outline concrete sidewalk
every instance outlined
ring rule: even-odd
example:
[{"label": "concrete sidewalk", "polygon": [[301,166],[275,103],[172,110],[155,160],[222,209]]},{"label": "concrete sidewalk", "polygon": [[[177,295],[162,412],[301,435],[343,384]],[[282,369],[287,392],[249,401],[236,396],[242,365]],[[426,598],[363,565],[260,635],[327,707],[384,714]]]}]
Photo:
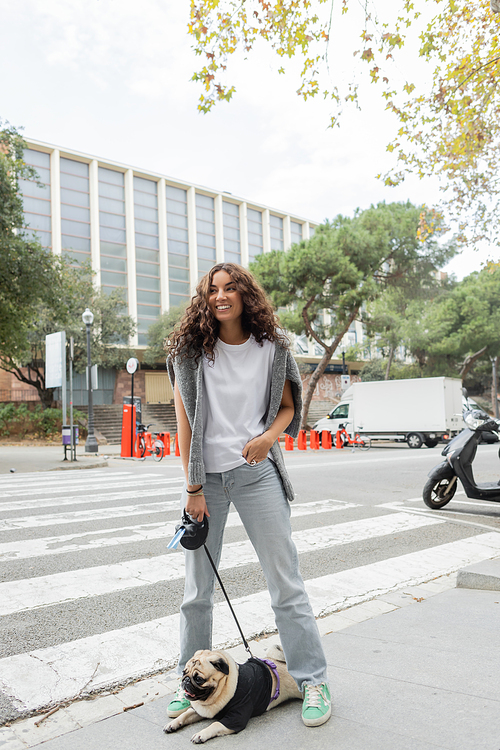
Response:
[{"label": "concrete sidewalk", "polygon": [[85,454],[85,444],[77,445],[77,460],[71,463],[69,449],[67,453],[68,460],[64,462],[64,449],[62,445],[31,445],[27,444],[13,445],[6,445],[0,444],[0,474],[17,473],[60,470],[61,469],[73,469],[96,468],[107,466],[106,456],[120,452],[120,446],[99,446],[99,454]]},{"label": "concrete sidewalk", "polygon": [[[12,473],[25,473],[30,472],[100,468],[110,465],[117,467],[126,466],[132,460],[140,463],[141,459],[120,458],[121,444],[99,445],[99,454],[86,454],[84,442],[77,447],[77,458],[76,462],[70,462],[69,449],[67,454],[68,460],[64,462],[64,450],[62,445],[8,445],[0,444],[0,475]],[[163,457],[162,462],[166,462],[180,464],[180,460],[173,455]],[[142,460],[149,463],[154,461],[150,456]]]},{"label": "concrete sidewalk", "polygon": [[[212,740],[214,747],[251,750],[264,745],[321,750],[328,746],[339,750],[478,750],[500,750],[500,557],[431,582],[385,595],[318,621],[329,664],[333,700],[332,719],[323,727],[307,728],[301,723],[300,702],[294,701],[250,721],[248,728],[239,734]],[[150,750],[186,748],[195,729],[190,726],[171,736],[161,733],[166,720],[166,708],[175,685],[173,672],[144,680],[116,692],[63,707],[37,727],[38,716],[0,729],[0,749],[21,750],[43,744],[43,750]],[[254,653],[261,657],[268,640],[250,644]],[[241,646],[231,651],[240,662],[246,658]]]}]

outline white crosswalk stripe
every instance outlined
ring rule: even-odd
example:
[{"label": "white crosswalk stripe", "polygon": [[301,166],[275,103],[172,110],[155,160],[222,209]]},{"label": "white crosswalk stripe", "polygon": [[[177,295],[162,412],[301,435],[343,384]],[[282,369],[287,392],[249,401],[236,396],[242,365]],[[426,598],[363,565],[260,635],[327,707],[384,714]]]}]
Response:
[{"label": "white crosswalk stripe", "polygon": [[[38,607],[75,600],[84,597],[101,595],[139,586],[177,579],[184,576],[184,557],[182,553],[175,553],[155,557],[124,562],[119,564],[95,567],[24,580],[18,580],[7,583],[0,583],[0,616]],[[437,525],[445,521],[399,513],[393,515],[295,532],[293,538],[299,554],[306,552],[355,542],[430,525]],[[250,541],[225,544],[219,569],[235,568],[259,562]],[[171,524],[170,537],[175,532]]]},{"label": "white crosswalk stripe", "polygon": [[[101,530],[75,534],[62,535],[37,539],[31,539],[12,542],[0,543],[0,562],[8,560],[21,559],[81,551],[142,541],[150,541],[156,539],[169,539],[173,536],[176,524],[163,522],[144,524],[134,526],[116,527],[110,530]],[[293,519],[306,515],[344,510],[350,508],[357,507],[355,504],[332,500],[326,500],[304,504],[294,503],[291,510]],[[229,513],[227,527],[242,526],[241,521],[237,513]],[[179,509],[179,500],[169,502],[169,510],[175,511]]]},{"label": "white crosswalk stripe", "polygon": [[[180,551],[166,552],[166,542],[175,534],[183,479],[180,466],[163,473],[124,471],[109,473],[103,470],[62,472],[56,475],[37,474],[0,478],[0,616],[12,631],[17,628],[17,617],[50,617],[51,607],[57,606],[60,614],[80,606],[85,620],[85,607],[106,606],[106,597],[122,592],[140,593],[146,602],[156,583],[176,587],[184,574],[184,556]],[[291,506],[294,539],[299,555],[328,559],[331,550],[356,544],[377,551],[365,565],[328,573],[328,566],[305,583],[316,616],[324,615],[403,586],[416,584],[500,554],[500,533],[466,529],[465,536],[432,547],[433,529],[447,529],[447,522],[439,515],[413,512],[405,503],[384,503],[374,508],[329,498],[310,502],[294,502]],[[97,689],[173,666],[179,651],[178,634],[179,618],[173,605],[166,616],[148,620],[144,613],[136,624],[117,628],[112,623],[97,633],[95,627],[78,631],[78,635],[49,646],[23,648],[21,631],[18,650],[0,659],[0,694],[30,711],[75,697],[94,674],[90,688]],[[257,591],[247,586],[247,572],[259,569],[256,555],[248,539],[223,544],[220,570],[228,572],[248,566],[236,579],[241,593],[231,600],[247,638],[276,629],[267,590]],[[239,634],[225,601],[214,608],[214,646],[223,647],[239,641]],[[430,534],[421,549],[394,557],[392,539],[410,535],[415,548],[419,538],[414,532]],[[242,524],[237,512],[230,512],[227,524],[233,539],[242,539]],[[53,634],[44,643],[54,644]],[[63,527],[73,524],[72,534]],[[159,541],[160,545],[140,546]]]},{"label": "white crosswalk stripe", "polygon": [[[80,491],[86,494],[89,490],[98,489],[107,486],[118,488],[128,489],[132,487],[153,486],[163,486],[163,481],[160,477],[150,478],[133,478],[127,477],[117,482],[115,478],[104,477],[106,478],[90,481],[85,484],[75,481],[65,485],[60,483],[33,488],[33,490],[39,494],[54,495],[60,495],[68,493],[68,491]],[[18,487],[2,490],[3,495],[9,497],[13,497],[26,494],[26,488]]]}]

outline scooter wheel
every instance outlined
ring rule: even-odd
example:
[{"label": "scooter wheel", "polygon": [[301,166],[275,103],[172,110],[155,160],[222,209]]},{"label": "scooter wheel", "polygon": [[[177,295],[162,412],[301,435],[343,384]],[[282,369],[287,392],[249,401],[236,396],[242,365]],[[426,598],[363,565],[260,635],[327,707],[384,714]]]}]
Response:
[{"label": "scooter wheel", "polygon": [[453,478],[444,478],[437,480],[431,478],[426,483],[423,490],[423,499],[426,505],[432,509],[440,509],[450,502],[456,492],[457,484],[456,479],[453,483],[453,485],[447,493],[447,490]]}]

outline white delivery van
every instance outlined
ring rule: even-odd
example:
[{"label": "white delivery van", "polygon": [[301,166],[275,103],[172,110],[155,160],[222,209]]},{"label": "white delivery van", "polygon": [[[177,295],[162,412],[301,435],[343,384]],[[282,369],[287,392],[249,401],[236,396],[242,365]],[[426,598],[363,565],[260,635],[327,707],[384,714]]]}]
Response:
[{"label": "white delivery van", "polygon": [[317,431],[329,430],[334,436],[342,424],[351,436],[357,433],[368,437],[372,440],[383,440],[406,442],[412,448],[420,448],[423,444],[433,448],[444,435],[452,436],[462,430],[464,426],[462,414],[462,380],[445,377],[425,378],[355,383],[346,390],[341,401],[326,417],[319,420],[314,426]]}]

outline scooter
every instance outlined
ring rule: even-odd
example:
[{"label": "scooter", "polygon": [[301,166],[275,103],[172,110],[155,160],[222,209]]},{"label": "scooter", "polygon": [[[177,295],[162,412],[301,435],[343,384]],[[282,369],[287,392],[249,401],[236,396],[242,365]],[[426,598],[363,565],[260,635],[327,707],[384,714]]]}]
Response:
[{"label": "scooter", "polygon": [[441,455],[445,456],[446,460],[432,469],[423,490],[423,500],[428,507],[434,509],[440,509],[450,502],[455,494],[457,487],[457,479],[460,479],[466,494],[470,498],[495,502],[500,502],[500,482],[477,483],[473,477],[472,464],[476,455],[478,445],[481,440],[481,433],[485,431],[500,432],[500,421],[491,417],[483,411],[475,409],[465,412],[464,419],[467,427],[450,441],[443,450]]}]

